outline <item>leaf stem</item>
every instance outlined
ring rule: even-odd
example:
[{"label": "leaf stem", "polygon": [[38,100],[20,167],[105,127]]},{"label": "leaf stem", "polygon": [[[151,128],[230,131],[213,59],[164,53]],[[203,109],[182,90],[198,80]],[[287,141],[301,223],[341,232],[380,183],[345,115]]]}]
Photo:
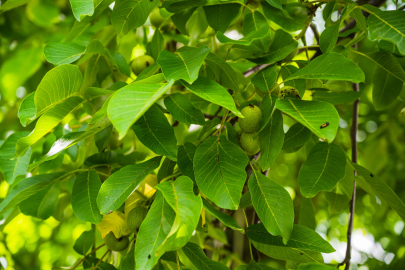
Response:
[{"label": "leaf stem", "polygon": [[103,244],[99,246],[91,251],[91,252],[87,254],[78,262],[71,268],[70,269],[70,270],[74,270],[76,268],[84,261],[86,257],[92,254],[102,247],[106,245],[104,244]]},{"label": "leaf stem", "polygon": [[176,249],[175,253],[176,255],[177,269],[180,270],[181,270],[179,259],[178,254]]},{"label": "leaf stem", "polygon": [[109,248],[106,252],[100,259],[94,267],[93,270],[96,270],[98,265],[99,265],[104,258],[111,250]]},{"label": "leaf stem", "polygon": [[181,175],[181,172],[177,172],[177,173],[171,175],[164,178],[160,181],[160,183],[164,182],[170,179],[179,175]]},{"label": "leaf stem", "polygon": [[[252,245],[250,239],[249,240],[249,244],[251,259],[254,260],[253,255],[252,249]],[[242,209],[244,216],[246,224],[246,229],[247,229],[249,225],[248,226],[248,222],[245,211],[246,210]]]},{"label": "leaf stem", "polygon": [[[228,109],[227,109],[223,117],[220,125],[219,132],[218,141],[220,137],[221,136],[221,132],[225,121],[228,115],[229,111]],[[213,136],[215,134],[214,132]]]}]

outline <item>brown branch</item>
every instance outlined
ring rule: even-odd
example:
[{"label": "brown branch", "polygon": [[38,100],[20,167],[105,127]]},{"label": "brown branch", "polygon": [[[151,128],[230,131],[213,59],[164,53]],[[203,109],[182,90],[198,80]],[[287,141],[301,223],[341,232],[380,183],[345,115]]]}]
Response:
[{"label": "brown branch", "polygon": [[311,22],[310,27],[314,34],[314,36],[317,42],[318,45],[319,43],[320,36],[318,31],[314,23]]},{"label": "brown branch", "polygon": [[[355,210],[356,188],[356,182],[354,179],[353,184],[353,192],[352,197],[350,203],[350,207],[348,224],[347,235],[347,246],[345,258],[338,266],[345,264],[345,270],[350,270],[351,250],[351,240],[352,236],[353,224]],[[355,101],[353,105],[353,111],[351,133],[352,155],[352,162],[357,164],[357,135],[358,131],[359,103],[360,101],[358,97]],[[353,82],[353,91],[359,92],[359,85]],[[357,174],[354,170],[354,177]],[[357,43],[354,47],[357,48]]]}]

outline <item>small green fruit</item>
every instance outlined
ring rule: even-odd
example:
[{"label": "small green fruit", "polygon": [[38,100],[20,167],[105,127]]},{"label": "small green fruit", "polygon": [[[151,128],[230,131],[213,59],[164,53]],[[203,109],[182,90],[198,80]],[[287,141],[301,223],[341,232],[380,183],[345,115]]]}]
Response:
[{"label": "small green fruit", "polygon": [[151,56],[147,55],[143,55],[134,59],[132,63],[131,68],[134,74],[137,76],[146,68],[155,63],[155,61]]},{"label": "small green fruit", "polygon": [[128,236],[123,236],[117,239],[111,230],[105,237],[104,240],[105,243],[108,248],[113,251],[121,251],[125,250],[128,246],[129,244],[129,240]]},{"label": "small green fruit", "polygon": [[148,209],[144,207],[136,207],[129,212],[127,218],[127,225],[130,230],[134,232],[139,229],[148,212]]},{"label": "small green fruit", "polygon": [[291,86],[286,86],[282,88],[281,88],[279,92],[279,96],[282,100],[285,96],[289,95],[297,97],[298,99],[302,99],[300,97],[299,91],[295,88]]},{"label": "small green fruit", "polygon": [[158,8],[152,11],[149,16],[149,19],[152,25],[157,28],[165,21],[165,18],[161,16],[160,11]]},{"label": "small green fruit", "polygon": [[258,130],[260,126],[260,123],[262,118],[262,114],[261,110],[257,106],[250,104],[249,105],[242,109],[241,111],[242,115],[246,118],[239,118],[239,125],[241,129],[245,132],[254,132]]},{"label": "small green fruit", "polygon": [[258,136],[254,141],[253,137],[254,137],[256,133],[254,132],[250,133],[246,132],[243,132],[240,138],[240,143],[245,152],[251,155],[253,155],[259,152],[260,150],[260,144]]}]

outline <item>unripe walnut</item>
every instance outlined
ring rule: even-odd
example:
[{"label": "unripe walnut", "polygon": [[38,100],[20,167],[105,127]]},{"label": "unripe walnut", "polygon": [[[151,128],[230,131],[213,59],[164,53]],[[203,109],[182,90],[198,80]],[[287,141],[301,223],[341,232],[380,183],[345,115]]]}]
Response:
[{"label": "unripe walnut", "polygon": [[262,117],[262,113],[259,107],[251,104],[241,110],[242,115],[246,118],[239,118],[239,125],[241,129],[245,132],[254,132],[258,130],[260,126],[260,124]]}]

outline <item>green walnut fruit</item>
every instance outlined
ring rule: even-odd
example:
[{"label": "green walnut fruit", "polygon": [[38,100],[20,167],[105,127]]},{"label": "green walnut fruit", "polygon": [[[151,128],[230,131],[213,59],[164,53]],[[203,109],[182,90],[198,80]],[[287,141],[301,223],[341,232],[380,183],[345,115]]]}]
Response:
[{"label": "green walnut fruit", "polygon": [[240,138],[240,142],[241,146],[245,152],[249,154],[249,155],[253,155],[259,152],[260,150],[260,145],[259,138],[253,139],[256,134],[255,132],[243,132]]},{"label": "green walnut fruit", "polygon": [[155,63],[155,61],[151,56],[147,55],[143,55],[134,59],[132,63],[131,68],[134,74],[138,76],[142,71],[151,65]]},{"label": "green walnut fruit", "polygon": [[104,241],[106,245],[110,250],[115,251],[121,251],[125,250],[128,246],[129,244],[129,240],[128,236],[123,236],[117,239],[113,233],[112,231],[105,236]]},{"label": "green walnut fruit", "polygon": [[295,88],[291,86],[286,86],[282,88],[281,88],[279,92],[279,97],[283,99],[284,97],[288,95],[298,97],[296,98],[301,99],[300,96],[299,91]]},{"label": "green walnut fruit", "polygon": [[146,216],[148,211],[148,209],[144,207],[136,207],[129,212],[127,218],[127,225],[130,230],[134,232],[135,232],[138,230]]},{"label": "green walnut fruit", "polygon": [[239,118],[239,125],[241,129],[245,132],[254,132],[258,130],[260,126],[260,123],[262,118],[262,114],[261,110],[257,106],[250,104],[249,105],[242,109],[241,111],[242,115],[246,118]]},{"label": "green walnut fruit", "polygon": [[159,9],[155,9],[150,13],[149,18],[149,19],[152,25],[157,28],[165,21],[165,18],[161,16],[160,11]]}]

